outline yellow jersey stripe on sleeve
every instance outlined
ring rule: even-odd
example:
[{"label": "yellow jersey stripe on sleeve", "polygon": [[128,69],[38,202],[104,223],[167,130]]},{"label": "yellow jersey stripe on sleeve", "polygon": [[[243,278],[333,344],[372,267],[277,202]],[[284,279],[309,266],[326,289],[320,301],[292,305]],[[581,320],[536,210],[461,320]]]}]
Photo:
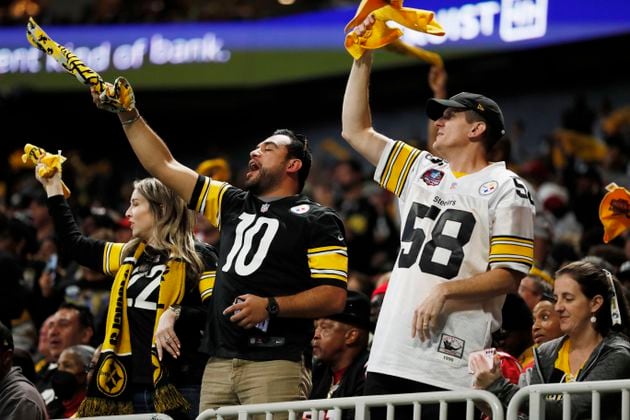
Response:
[{"label": "yellow jersey stripe on sleeve", "polygon": [[533,240],[525,238],[510,236],[496,236],[491,239],[491,244],[489,260],[490,263],[507,262],[513,262],[532,266],[534,261],[534,247]]},{"label": "yellow jersey stripe on sleeve", "polygon": [[121,262],[122,252],[124,245],[123,243],[118,243],[106,242],[103,254],[103,267],[102,271],[108,275],[112,275],[120,268]]},{"label": "yellow jersey stripe on sleeve", "polygon": [[211,179],[206,177],[205,179],[204,177],[204,184],[200,193],[197,199],[197,202],[195,206],[195,210],[201,214],[205,214],[205,205],[207,197],[207,195],[210,185]]},{"label": "yellow jersey stripe on sleeve", "polygon": [[204,184],[198,197],[195,209],[205,217],[214,226],[218,227],[220,223],[220,209],[223,196],[229,185],[228,183],[212,180],[206,177],[204,180]]},{"label": "yellow jersey stripe on sleeve", "polygon": [[199,282],[199,290],[202,302],[203,302],[211,296],[212,296],[216,277],[216,271],[207,271],[202,273]]},{"label": "yellow jersey stripe on sleeve", "polygon": [[308,262],[311,273],[311,278],[317,279],[326,278],[330,278],[342,281],[347,282],[348,259],[346,246],[328,246],[326,247],[313,248],[308,250]]},{"label": "yellow jersey stripe on sleeve", "polygon": [[410,171],[421,152],[404,142],[399,141],[394,144],[391,150],[384,168],[380,181],[380,185],[393,193],[397,196],[401,195],[408,176]]}]

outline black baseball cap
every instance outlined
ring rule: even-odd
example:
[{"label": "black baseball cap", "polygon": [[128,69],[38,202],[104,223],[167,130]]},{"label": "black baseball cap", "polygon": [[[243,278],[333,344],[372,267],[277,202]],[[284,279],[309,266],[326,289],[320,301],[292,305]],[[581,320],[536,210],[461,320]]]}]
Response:
[{"label": "black baseball cap", "polygon": [[370,329],[370,300],[365,294],[352,290],[348,290],[347,294],[346,304],[343,312],[326,317],[330,319],[348,324],[368,330]]},{"label": "black baseball cap", "polygon": [[496,141],[505,134],[505,127],[503,115],[501,109],[495,101],[480,94],[466,92],[462,92],[447,99],[428,99],[426,107],[426,113],[428,117],[434,121],[442,117],[443,113],[446,108],[451,108],[474,111],[481,115],[486,120],[490,126],[489,132]]}]

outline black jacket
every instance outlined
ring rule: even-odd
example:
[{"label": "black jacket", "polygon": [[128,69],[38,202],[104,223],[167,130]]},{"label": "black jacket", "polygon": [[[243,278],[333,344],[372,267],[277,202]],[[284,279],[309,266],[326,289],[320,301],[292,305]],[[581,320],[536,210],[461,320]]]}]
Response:
[{"label": "black jacket", "polygon": [[[327,364],[319,362],[315,364],[313,368],[313,387],[309,399],[319,399],[336,398],[356,396],[362,396],[363,392],[366,374],[366,366],[369,355],[369,351],[365,350],[358,355],[344,373],[337,389],[329,396],[328,395],[332,382],[333,377],[333,373]],[[344,410],[341,420],[349,420],[354,419],[354,410]]]}]

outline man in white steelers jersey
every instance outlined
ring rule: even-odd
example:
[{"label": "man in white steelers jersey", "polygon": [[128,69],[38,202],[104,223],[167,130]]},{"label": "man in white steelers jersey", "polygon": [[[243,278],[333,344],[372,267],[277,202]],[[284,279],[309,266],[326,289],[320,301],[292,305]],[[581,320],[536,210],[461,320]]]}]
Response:
[{"label": "man in white steelers jersey", "polygon": [[[427,104],[427,114],[434,122],[437,132],[434,149],[440,158],[399,141],[394,141],[373,129],[368,101],[368,86],[373,54],[369,52],[353,63],[345,93],[342,117],[344,138],[369,161],[376,166],[375,181],[398,196],[401,220],[401,249],[392,271],[391,278],[378,321],[368,364],[368,373],[365,389],[366,394],[379,394],[463,389],[472,385],[467,365],[468,354],[489,346],[492,332],[500,327],[501,308],[507,292],[516,290],[520,280],[529,270],[533,261],[533,202],[524,184],[501,162],[492,163],[487,160],[487,152],[504,133],[503,116],[497,103],[482,95],[464,92],[447,99],[431,99]],[[422,408],[423,418],[437,418],[437,404]],[[449,418],[460,418],[458,408],[449,406]],[[363,31],[370,26],[369,20],[355,30]],[[405,414],[396,409],[396,419],[403,418]],[[379,418],[380,412],[372,412],[372,418]]]}]

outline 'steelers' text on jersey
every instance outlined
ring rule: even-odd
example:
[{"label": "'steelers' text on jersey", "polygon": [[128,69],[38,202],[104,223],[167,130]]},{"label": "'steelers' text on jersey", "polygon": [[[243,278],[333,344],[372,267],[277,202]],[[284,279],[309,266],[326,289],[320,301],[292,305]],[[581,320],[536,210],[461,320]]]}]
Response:
[{"label": "'steelers' text on jersey", "polygon": [[347,280],[347,253],[341,220],[334,211],[318,204],[301,195],[291,196],[268,202],[262,201],[250,193],[200,175],[189,206],[201,213],[214,225],[220,228],[219,262],[213,294],[213,302],[209,322],[216,324],[205,333],[208,339],[206,350],[212,355],[229,358],[241,358],[249,360],[269,360],[276,359],[299,360],[312,335],[312,320],[279,317],[270,320],[267,332],[254,328],[246,330],[231,322],[228,316],[222,315],[224,309],[232,304],[237,296],[248,293],[263,297],[292,295],[322,285],[331,285],[345,288]]},{"label": "'steelers' text on jersey", "polygon": [[491,332],[500,326],[503,297],[470,301],[447,301],[430,340],[423,342],[411,336],[413,312],[437,284],[455,279],[464,279],[500,267],[527,273],[533,262],[533,226],[534,206],[528,191],[517,175],[506,169],[503,162],[492,163],[480,171],[457,178],[446,161],[416,149],[402,142],[393,142],[384,150],[373,178],[381,185],[398,196],[401,221],[401,246],[380,314],[367,370],[410,379],[446,389],[470,386],[470,375],[466,372],[469,352],[482,349],[490,344]]}]

